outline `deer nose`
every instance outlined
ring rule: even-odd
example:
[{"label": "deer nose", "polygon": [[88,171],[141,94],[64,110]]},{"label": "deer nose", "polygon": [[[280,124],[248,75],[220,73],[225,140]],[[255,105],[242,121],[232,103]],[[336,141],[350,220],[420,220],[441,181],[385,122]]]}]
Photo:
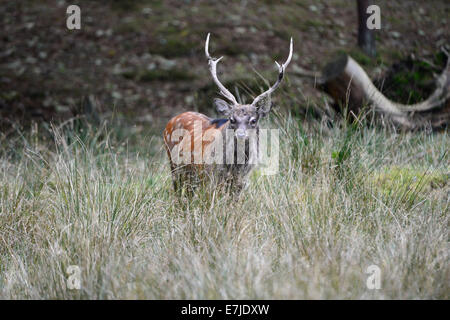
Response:
[{"label": "deer nose", "polygon": [[247,136],[247,134],[245,130],[243,129],[237,129],[235,133],[236,137],[242,139],[246,138]]}]

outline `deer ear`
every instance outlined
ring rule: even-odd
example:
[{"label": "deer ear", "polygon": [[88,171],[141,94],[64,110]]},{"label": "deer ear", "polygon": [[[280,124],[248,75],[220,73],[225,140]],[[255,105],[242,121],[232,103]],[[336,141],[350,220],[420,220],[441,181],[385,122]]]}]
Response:
[{"label": "deer ear", "polygon": [[217,98],[214,99],[214,104],[218,113],[225,115],[229,115],[232,109],[232,106],[224,100]]},{"label": "deer ear", "polygon": [[270,112],[271,108],[271,102],[270,95],[265,95],[265,96],[259,99],[254,105],[256,107],[258,114],[259,112],[260,117],[265,117]]}]

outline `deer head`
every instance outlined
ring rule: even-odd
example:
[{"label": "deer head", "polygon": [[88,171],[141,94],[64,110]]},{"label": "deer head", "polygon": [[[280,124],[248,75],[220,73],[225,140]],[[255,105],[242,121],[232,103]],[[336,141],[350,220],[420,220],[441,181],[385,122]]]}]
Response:
[{"label": "deer head", "polygon": [[271,95],[277,88],[280,84],[284,76],[285,70],[291,60],[293,52],[293,39],[290,40],[290,50],[287,60],[281,65],[276,62],[279,72],[277,81],[266,91],[255,98],[251,104],[239,104],[236,99],[230,91],[226,89],[224,85],[220,81],[217,76],[217,64],[224,57],[214,58],[209,54],[209,41],[210,35],[208,32],[205,45],[205,53],[208,60],[209,68],[214,81],[220,90],[220,93],[227,101],[218,98],[214,99],[214,104],[218,112],[224,115],[228,118],[229,122],[228,128],[235,130],[236,137],[241,138],[248,138],[247,129],[257,129],[259,119],[267,115],[271,109]]}]

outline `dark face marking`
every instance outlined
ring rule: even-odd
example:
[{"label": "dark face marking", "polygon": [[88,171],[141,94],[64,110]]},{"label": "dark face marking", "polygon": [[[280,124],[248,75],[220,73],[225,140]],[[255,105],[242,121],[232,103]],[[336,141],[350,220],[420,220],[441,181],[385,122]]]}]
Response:
[{"label": "dark face marking", "polygon": [[259,115],[256,108],[250,105],[236,105],[230,113],[228,118],[229,120],[229,124],[228,128],[235,130],[235,137],[243,139],[247,139],[249,135],[247,130],[251,129],[255,129],[258,127]]},{"label": "dark face marking", "polygon": [[253,105],[247,104],[243,105],[239,104],[235,105],[232,105],[221,99],[217,98],[213,100],[218,112],[226,116],[228,121],[228,129],[234,130],[236,138],[244,139],[248,139],[251,132],[248,131],[251,129],[258,129],[258,122],[260,118],[265,116],[265,113],[259,108]]}]

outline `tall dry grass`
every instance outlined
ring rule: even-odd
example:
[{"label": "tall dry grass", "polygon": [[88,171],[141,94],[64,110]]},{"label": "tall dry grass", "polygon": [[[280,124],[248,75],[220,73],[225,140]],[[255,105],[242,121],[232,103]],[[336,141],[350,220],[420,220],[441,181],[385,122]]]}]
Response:
[{"label": "tall dry grass", "polygon": [[[200,193],[190,201],[176,198],[173,192],[167,160],[160,135],[123,132],[113,127],[90,130],[87,126],[76,130],[67,126],[35,130],[8,140],[3,139],[0,161],[0,299],[116,299],[120,298],[177,299],[330,299],[407,299],[450,299],[449,236],[449,157],[450,141],[448,133],[404,133],[358,123],[353,125],[342,122],[331,128],[319,123],[308,124],[289,115],[275,114],[266,127],[280,127],[280,172],[272,176],[262,176],[257,169],[252,175],[250,186],[243,193],[239,201],[222,194],[206,197]],[[366,287],[366,267],[377,264],[381,271],[381,290],[371,290]],[[75,264],[81,269],[81,290],[67,288],[68,268]]]}]

